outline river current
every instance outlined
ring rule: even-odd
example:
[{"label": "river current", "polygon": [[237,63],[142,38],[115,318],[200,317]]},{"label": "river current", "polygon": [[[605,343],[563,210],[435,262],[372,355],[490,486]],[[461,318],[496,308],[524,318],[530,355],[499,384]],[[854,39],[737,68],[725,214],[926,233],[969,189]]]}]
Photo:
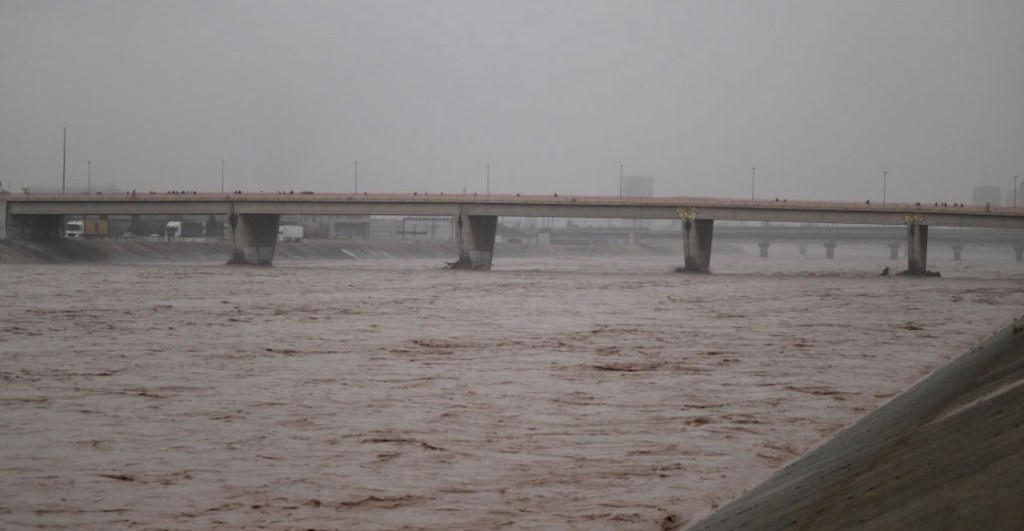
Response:
[{"label": "river current", "polygon": [[497,258],[490,272],[447,271],[437,259],[283,262],[272,268],[229,267],[216,264],[0,265],[0,528],[15,529],[669,529],[695,522],[1024,312],[1024,268],[1008,253],[969,256],[962,262],[930,257],[943,278],[882,277],[881,267],[906,265],[888,258],[888,248],[850,248],[837,259],[781,254],[762,261],[755,253],[715,255],[712,275],[675,274],[682,256]]}]

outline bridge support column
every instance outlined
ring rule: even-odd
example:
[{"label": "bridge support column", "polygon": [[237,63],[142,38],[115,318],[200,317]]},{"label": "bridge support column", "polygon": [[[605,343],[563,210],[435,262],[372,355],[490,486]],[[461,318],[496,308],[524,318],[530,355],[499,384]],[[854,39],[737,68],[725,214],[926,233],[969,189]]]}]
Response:
[{"label": "bridge support column", "polygon": [[964,248],[963,244],[961,242],[957,242],[957,243],[950,247],[953,251],[953,257],[954,261],[962,261],[962,252]]},{"label": "bridge support column", "polygon": [[761,258],[768,258],[768,254],[770,242],[766,239],[758,243],[759,249],[759,254]]},{"label": "bridge support column", "polygon": [[459,249],[459,260],[448,264],[450,269],[491,270],[497,225],[497,216],[458,215],[457,219],[456,236]]},{"label": "bridge support column", "polygon": [[4,211],[6,239],[19,240],[50,241],[56,241],[63,238],[63,215],[22,215],[8,216]]},{"label": "bridge support column", "polygon": [[684,254],[684,266],[681,271],[692,272],[709,273],[712,244],[714,219],[684,219],[683,224]]},{"label": "bridge support column", "polygon": [[1013,247],[1015,254],[1017,263],[1024,261],[1024,244],[1018,244]]},{"label": "bridge support column", "polygon": [[826,259],[834,259],[835,255],[835,248],[837,244],[833,241],[829,241],[824,244],[826,251]]},{"label": "bridge support column", "polygon": [[908,269],[906,274],[911,275],[927,275],[927,251],[928,229],[928,225],[913,224],[908,225],[907,240],[907,247]]},{"label": "bridge support column", "polygon": [[807,252],[807,243],[805,242],[801,242],[798,244],[799,254],[802,256],[806,256]]},{"label": "bridge support column", "polygon": [[276,214],[231,214],[229,220],[232,231],[233,253],[228,264],[272,266],[277,240],[280,216]]},{"label": "bridge support column", "polygon": [[7,232],[7,227],[8,223],[7,216],[7,202],[3,199],[3,195],[0,195],[0,240],[8,239]]},{"label": "bridge support column", "polygon": [[898,242],[894,242],[889,244],[890,252],[890,259],[895,260],[899,259],[899,250],[902,245]]}]

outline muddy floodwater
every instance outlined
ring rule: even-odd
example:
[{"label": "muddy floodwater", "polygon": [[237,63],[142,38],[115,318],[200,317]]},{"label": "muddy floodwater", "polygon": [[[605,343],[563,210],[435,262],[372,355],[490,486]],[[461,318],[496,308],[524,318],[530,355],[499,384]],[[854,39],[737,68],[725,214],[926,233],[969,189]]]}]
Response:
[{"label": "muddy floodwater", "polygon": [[437,259],[288,262],[267,269],[203,264],[141,265],[0,265],[0,527],[7,529],[508,529],[667,530],[696,521],[1024,312],[1024,267],[1007,254],[960,262],[930,259],[943,278],[880,277],[882,266],[903,267],[881,245],[875,255],[827,260],[822,257],[715,255],[712,275],[674,274],[681,256],[497,258],[491,272],[446,271]]}]

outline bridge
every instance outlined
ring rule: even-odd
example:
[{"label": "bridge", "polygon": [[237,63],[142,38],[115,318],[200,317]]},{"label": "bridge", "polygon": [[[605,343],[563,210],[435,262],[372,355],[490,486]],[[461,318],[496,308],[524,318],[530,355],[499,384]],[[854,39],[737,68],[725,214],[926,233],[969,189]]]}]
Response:
[{"label": "bridge", "polygon": [[[53,240],[61,238],[62,216],[107,215],[225,215],[232,229],[233,255],[229,263],[272,265],[280,215],[323,215],[364,216],[383,215],[452,216],[455,222],[460,257],[451,266],[457,269],[491,269],[497,223],[499,216],[561,218],[681,219],[685,271],[709,272],[715,220],[750,222],[781,222],[905,226],[909,274],[927,274],[928,227],[932,226],[970,228],[1024,229],[1024,208],[907,203],[880,204],[826,201],[774,200],[752,200],[688,197],[611,197],[607,196],[410,193],[405,194],[355,193],[141,193],[118,194],[0,194],[0,237],[7,239]],[[1018,244],[1018,257],[1024,251]]]}]

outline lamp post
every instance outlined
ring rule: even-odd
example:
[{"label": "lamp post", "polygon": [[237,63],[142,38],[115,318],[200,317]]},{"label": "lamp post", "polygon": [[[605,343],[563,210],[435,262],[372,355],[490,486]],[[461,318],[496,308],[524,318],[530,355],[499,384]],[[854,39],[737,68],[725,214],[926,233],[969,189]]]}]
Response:
[{"label": "lamp post", "polygon": [[619,197],[623,197],[623,177],[624,165],[620,163],[619,189]]},{"label": "lamp post", "polygon": [[355,193],[358,193],[358,161],[354,161],[354,189]]},{"label": "lamp post", "polygon": [[62,193],[65,193],[66,189],[66,126],[63,130],[63,138],[62,173]]},{"label": "lamp post", "polygon": [[226,161],[222,160],[221,169],[221,179],[220,184],[221,194],[225,193],[224,192],[224,184],[225,166],[225,162]]},{"label": "lamp post", "polygon": [[751,188],[751,201],[753,201],[755,196],[755,183],[756,171],[756,167],[752,167]]},{"label": "lamp post", "polygon": [[886,204],[886,199],[887,177],[887,170],[883,171],[883,206],[887,205]]},{"label": "lamp post", "polygon": [[486,162],[486,195],[490,195],[490,162]]},{"label": "lamp post", "polygon": [[87,193],[91,194],[91,160],[87,162]]},{"label": "lamp post", "polygon": [[1016,211],[1017,205],[1017,200],[1018,180],[1019,176],[1014,176],[1014,208]]}]

